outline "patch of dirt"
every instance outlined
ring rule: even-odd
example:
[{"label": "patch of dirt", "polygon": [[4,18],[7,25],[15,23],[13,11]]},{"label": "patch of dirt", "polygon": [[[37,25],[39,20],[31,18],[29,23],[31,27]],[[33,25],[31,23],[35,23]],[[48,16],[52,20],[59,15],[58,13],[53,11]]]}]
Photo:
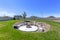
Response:
[{"label": "patch of dirt", "polygon": [[6,26],[7,25],[0,24],[0,27]]}]

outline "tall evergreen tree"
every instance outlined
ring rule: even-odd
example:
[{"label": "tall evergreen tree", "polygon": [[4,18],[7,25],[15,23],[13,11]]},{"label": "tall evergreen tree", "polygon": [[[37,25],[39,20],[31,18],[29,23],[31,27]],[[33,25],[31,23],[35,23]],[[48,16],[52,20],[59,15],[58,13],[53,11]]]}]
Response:
[{"label": "tall evergreen tree", "polygon": [[27,17],[26,12],[24,12],[22,16],[25,22],[26,19],[26,15]]}]

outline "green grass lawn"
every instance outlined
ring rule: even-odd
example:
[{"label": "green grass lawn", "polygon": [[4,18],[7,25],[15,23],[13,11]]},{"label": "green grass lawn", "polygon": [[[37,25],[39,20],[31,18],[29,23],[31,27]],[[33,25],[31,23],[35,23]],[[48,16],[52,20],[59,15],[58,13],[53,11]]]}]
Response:
[{"label": "green grass lawn", "polygon": [[13,28],[13,24],[19,20],[12,20],[8,21],[0,22],[0,40],[60,40],[60,23],[58,22],[57,22],[46,20],[36,20],[40,22],[41,21],[41,22],[45,22],[51,25],[50,29],[51,27],[50,31],[44,33],[42,32],[23,32],[19,30],[17,30]]}]

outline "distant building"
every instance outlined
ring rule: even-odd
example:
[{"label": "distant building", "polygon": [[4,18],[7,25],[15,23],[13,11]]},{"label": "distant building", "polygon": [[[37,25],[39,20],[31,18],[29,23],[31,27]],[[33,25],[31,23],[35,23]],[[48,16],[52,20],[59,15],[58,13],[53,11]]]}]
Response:
[{"label": "distant building", "polygon": [[14,18],[7,16],[2,16],[4,17],[0,17],[0,21],[8,20],[12,20]]},{"label": "distant building", "polygon": [[22,18],[22,16],[20,15],[16,15],[13,17],[17,20],[23,19]]},{"label": "distant building", "polygon": [[49,16],[49,17],[46,18],[50,20],[55,20],[57,18],[53,16]]},{"label": "distant building", "polygon": [[40,18],[36,16],[32,16],[28,19],[35,19],[33,20],[38,19]]}]

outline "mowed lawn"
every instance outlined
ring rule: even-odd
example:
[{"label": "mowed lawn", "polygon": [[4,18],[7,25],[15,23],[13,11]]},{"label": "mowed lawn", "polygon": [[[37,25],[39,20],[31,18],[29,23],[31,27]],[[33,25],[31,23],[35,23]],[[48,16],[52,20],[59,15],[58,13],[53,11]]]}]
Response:
[{"label": "mowed lawn", "polygon": [[[41,21],[41,22],[45,22],[51,25],[50,29],[51,28],[48,32],[42,33],[44,32],[23,32],[19,30],[14,29],[13,26],[14,23],[18,22],[18,20],[9,20],[11,21],[6,21],[0,22],[0,40],[60,40],[60,23],[58,22],[57,22],[46,20],[36,20],[40,22]],[[21,21],[21,20],[20,19],[20,21]]]}]

